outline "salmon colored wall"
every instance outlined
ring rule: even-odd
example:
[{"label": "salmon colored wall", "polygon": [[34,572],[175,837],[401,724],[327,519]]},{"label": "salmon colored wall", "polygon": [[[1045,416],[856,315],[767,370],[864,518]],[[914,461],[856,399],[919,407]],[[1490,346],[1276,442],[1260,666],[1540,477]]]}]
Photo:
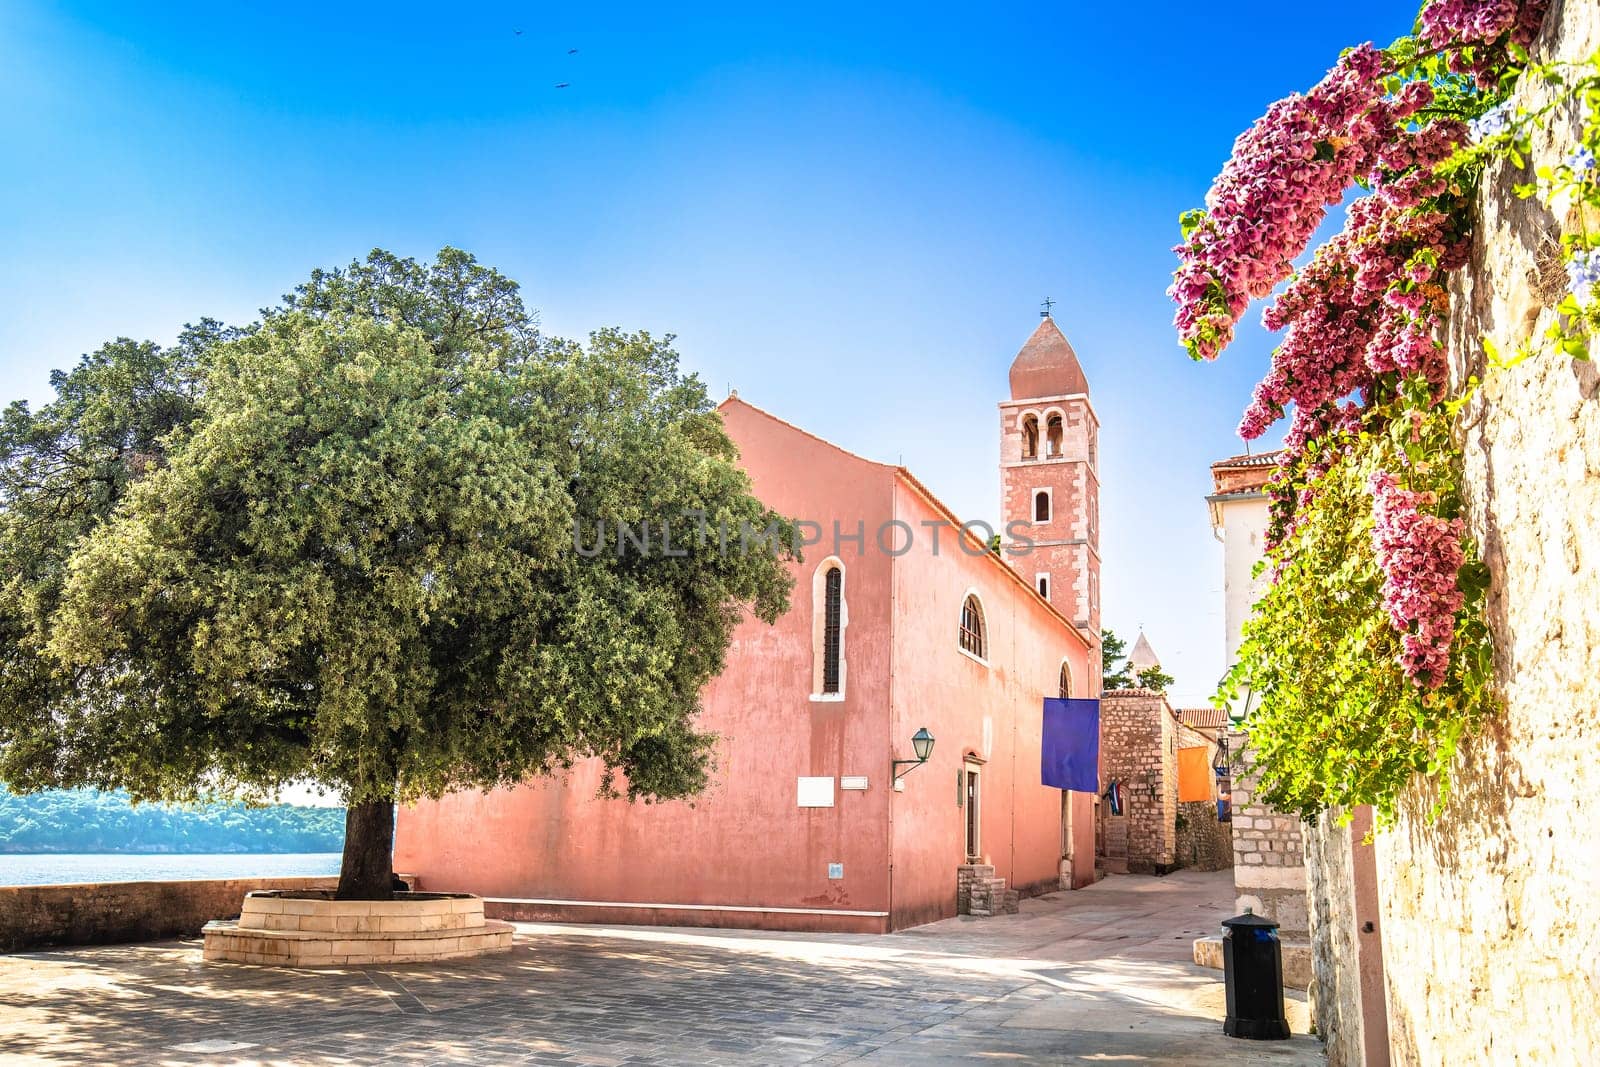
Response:
[{"label": "salmon colored wall", "polygon": [[[910,735],[924,726],[937,738],[933,758],[905,776],[906,789],[893,797],[893,926],[898,928],[955,914],[956,867],[964,861],[964,808],[957,806],[959,779],[968,752],[981,756],[980,852],[1012,886],[1026,893],[1058,889],[1062,854],[1062,791],[1040,785],[1041,699],[1057,695],[1061,661],[1070,662],[1076,696],[1090,696],[1089,651],[1068,626],[991,558],[965,554],[947,532],[936,558],[927,540],[896,560],[893,586],[895,630],[890,737],[901,756],[910,756]],[[958,641],[961,607],[968,589],[976,589],[984,608],[988,641],[987,666],[962,653]],[[1080,885],[1093,880],[1094,844],[1090,794],[1072,794],[1076,868],[1087,872]],[[915,528],[946,517],[909,483],[900,482],[895,493],[895,516]]]},{"label": "salmon colored wall", "polygon": [[[1069,658],[1078,696],[1093,695],[1088,650],[1067,624],[991,559],[964,555],[946,530],[937,560],[920,522],[946,518],[893,468],[857,458],[735,399],[720,408],[758,496],[778,512],[824,524],[825,543],[810,546],[796,576],[791,610],[772,628],[753,620],[738,627],[725,672],[706,687],[700,726],[720,735],[712,785],[696,800],[647,805],[597,799],[600,767],[585,762],[564,778],[488,794],[462,793],[400,812],[395,867],[419,876],[423,887],[515,899],[891,912],[887,917],[577,907],[545,904],[491,905],[500,917],[879,930],[954,914],[956,866],[962,862],[962,810],[956,806],[956,773],[967,750],[984,754],[983,850],[1012,885],[1025,891],[1056,888],[1061,854],[1061,792],[1039,785],[1040,698],[1056,694],[1060,661]],[[845,567],[844,700],[812,701],[812,576],[819,562],[837,554]],[[960,607],[967,586],[979,588],[989,619],[990,667],[979,665],[956,650]],[[799,809],[795,795],[798,776],[866,776],[867,791],[835,791],[835,808]],[[936,735],[934,759],[907,774],[905,793],[890,788],[890,759],[910,756],[910,735],[924,725]],[[875,547],[875,532],[891,516],[910,523],[919,536],[912,553],[895,558]],[[1093,829],[1088,795],[1072,794],[1078,812],[1076,858],[1093,879]],[[864,522],[868,544],[832,544],[833,519],[848,533]],[[828,863],[844,863],[844,878],[828,879]]]},{"label": "salmon colored wall", "polygon": [[[796,566],[792,608],[774,627],[752,620],[737,628],[726,671],[705,689],[700,727],[721,734],[712,786],[692,802],[641,804],[596,799],[600,767],[582,763],[568,777],[487,795],[464,793],[401,811],[397,835],[395,867],[418,875],[424,887],[500,897],[888,911],[887,746],[883,709],[888,706],[889,557],[844,545],[846,699],[839,702],[812,702],[812,572],[833,546],[808,547],[805,563]],[[893,469],[852,456],[735,400],[721,410],[758,496],[780,513],[827,522],[838,516],[848,532],[859,517],[872,529],[889,514]],[[871,787],[863,792],[836,790],[834,808],[799,809],[796,794],[798,776],[868,775]],[[844,863],[844,878],[829,880],[828,863]]]}]

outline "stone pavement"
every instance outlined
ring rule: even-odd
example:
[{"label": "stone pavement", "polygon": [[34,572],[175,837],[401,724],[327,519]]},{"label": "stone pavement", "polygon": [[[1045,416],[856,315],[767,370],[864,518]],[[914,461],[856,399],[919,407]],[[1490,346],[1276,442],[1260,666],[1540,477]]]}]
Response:
[{"label": "stone pavement", "polygon": [[[1180,872],[1164,879],[1115,876],[1088,889],[1024,901],[1019,916],[952,919],[888,936],[520,924],[510,955],[421,967],[305,971],[201,961],[197,940],[0,955],[0,1064],[476,1064],[624,1065],[1045,1063],[1312,1064],[1323,1062],[1319,1043],[1303,1035],[1286,1042],[1240,1042],[1221,1035],[1222,983],[1187,960],[1193,936],[1211,931],[1233,898],[1229,871],[1205,874]],[[1291,1002],[1291,1024],[1304,1035],[1304,1004]]]}]

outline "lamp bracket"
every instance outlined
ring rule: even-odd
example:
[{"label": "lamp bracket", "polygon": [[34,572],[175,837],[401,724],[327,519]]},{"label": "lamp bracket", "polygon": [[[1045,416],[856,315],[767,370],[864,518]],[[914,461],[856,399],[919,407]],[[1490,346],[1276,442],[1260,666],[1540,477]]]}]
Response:
[{"label": "lamp bracket", "polygon": [[[909,774],[910,770],[922,765],[926,761],[917,759],[907,759],[903,760],[893,760],[891,764],[891,768],[893,776],[892,780],[897,781]],[[903,766],[907,766],[907,770],[902,771],[898,769]]]}]

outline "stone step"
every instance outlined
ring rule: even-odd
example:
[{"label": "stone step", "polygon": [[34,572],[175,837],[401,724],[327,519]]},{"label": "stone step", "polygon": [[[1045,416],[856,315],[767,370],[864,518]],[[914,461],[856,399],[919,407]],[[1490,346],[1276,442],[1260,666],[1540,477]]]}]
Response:
[{"label": "stone step", "polygon": [[1004,878],[980,875],[974,876],[968,872],[985,870],[992,871],[992,867],[964,868],[965,914],[976,917],[988,917],[999,914],[1017,914],[1020,909],[1020,893],[1013,889],[1009,889]]},{"label": "stone step", "polygon": [[[1313,975],[1311,944],[1307,941],[1288,940],[1280,943],[1284,987],[1303,990],[1309,988]],[[1222,942],[1220,934],[1196,939],[1193,943],[1193,960],[1199,966],[1219,971],[1224,969]]]}]

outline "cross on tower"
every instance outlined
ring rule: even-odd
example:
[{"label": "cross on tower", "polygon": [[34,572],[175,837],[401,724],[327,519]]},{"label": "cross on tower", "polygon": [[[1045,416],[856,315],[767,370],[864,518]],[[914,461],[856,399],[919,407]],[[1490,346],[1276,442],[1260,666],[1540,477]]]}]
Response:
[{"label": "cross on tower", "polygon": [[1041,302],[1042,311],[1040,312],[1041,318],[1051,318],[1051,310],[1056,302],[1048,297]]}]

